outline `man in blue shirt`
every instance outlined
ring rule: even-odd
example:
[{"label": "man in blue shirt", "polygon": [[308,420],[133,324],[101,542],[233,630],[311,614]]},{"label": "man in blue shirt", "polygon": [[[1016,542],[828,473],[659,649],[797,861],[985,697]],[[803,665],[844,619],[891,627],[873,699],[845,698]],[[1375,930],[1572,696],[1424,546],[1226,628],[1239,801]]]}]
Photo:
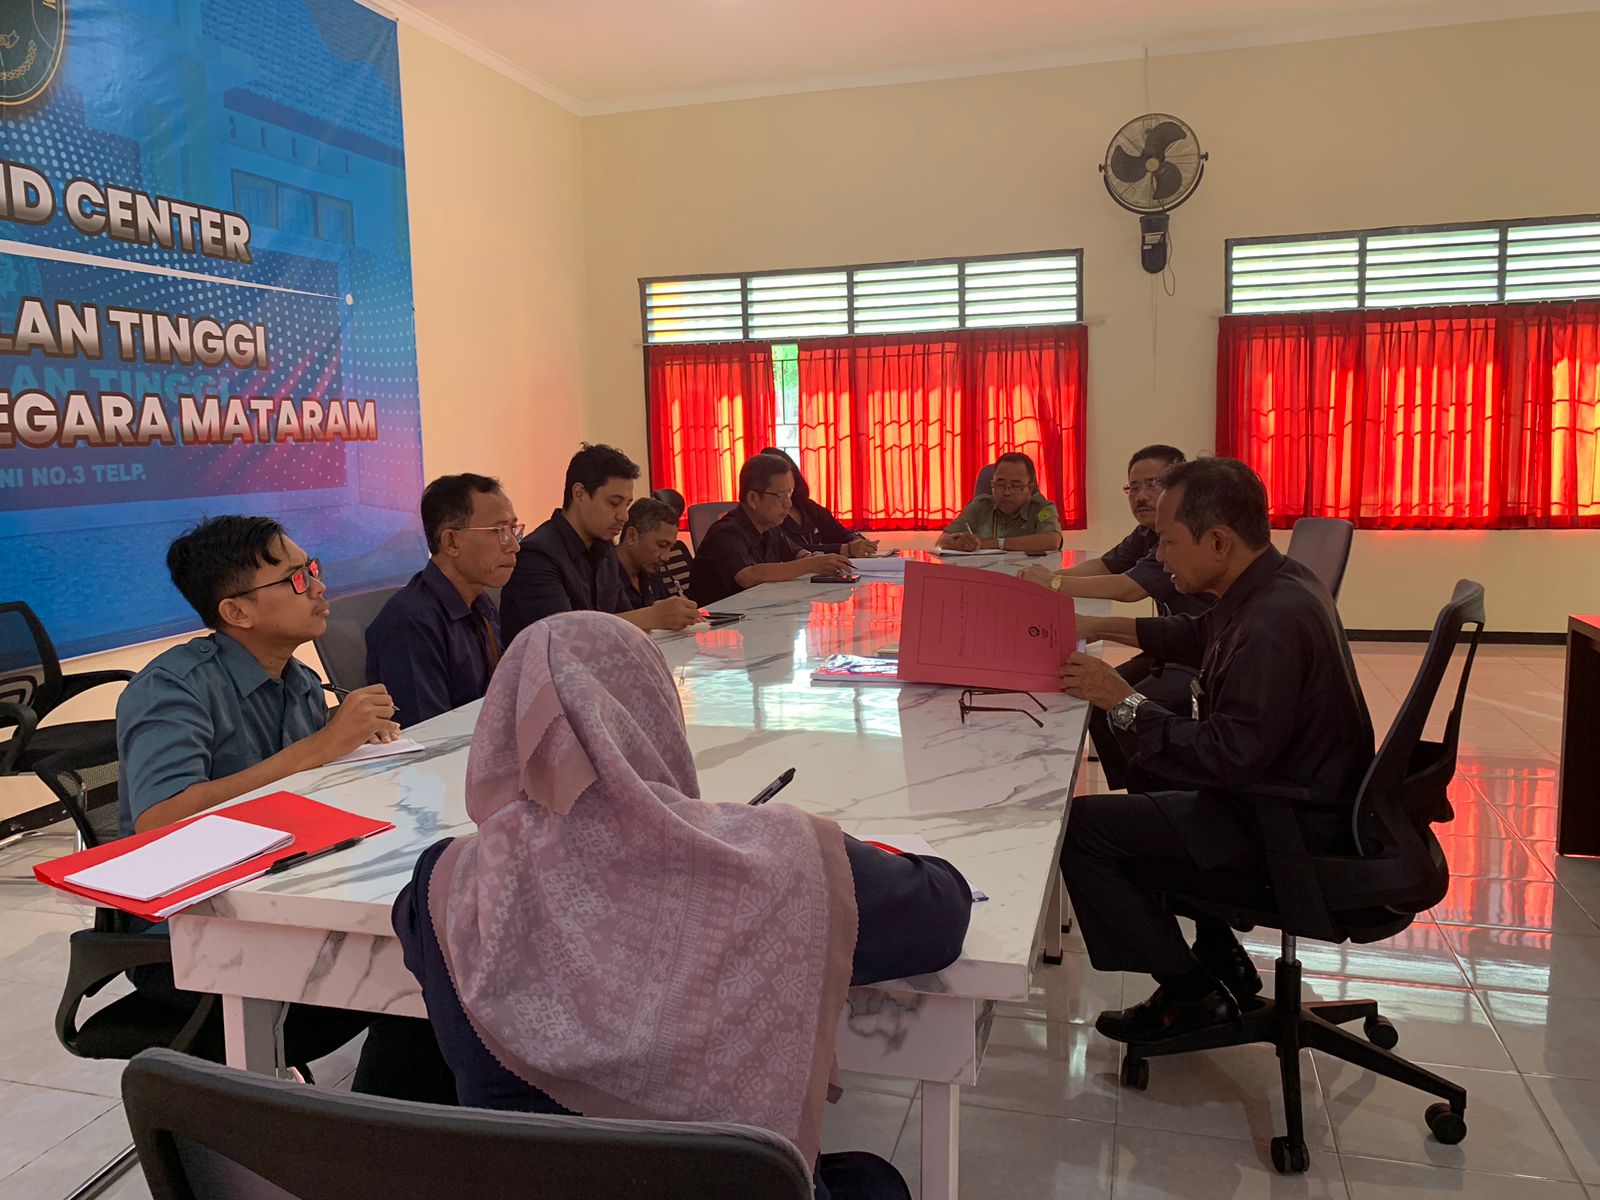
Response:
[{"label": "man in blue shirt", "polygon": [[524,539],[514,572],[502,592],[502,617],[507,645],[531,623],[558,612],[587,610],[613,613],[644,630],[680,630],[701,620],[697,607],[688,600],[672,596],[636,610],[627,598],[614,540],[624,530],[640,468],[618,449],[604,444],[584,444],[569,462],[565,480],[563,506]]},{"label": "man in blue shirt", "polygon": [[388,601],[366,631],[366,679],[384,686],[396,704],[401,725],[410,726],[483,697],[502,650],[500,616],[486,589],[504,587],[516,566],[523,527],[497,479],[470,473],[442,477],[427,485],[420,502],[421,518],[430,557],[428,564]]},{"label": "man in blue shirt", "polygon": [[370,741],[397,738],[394,704],[381,684],[351,692],[330,716],[318,676],[293,655],[325,629],[329,610],[318,561],[296,544],[276,521],[266,517],[224,516],[206,520],[173,541],[166,559],[174,584],[213,632],[162,653],[129,681],[117,704],[120,826],[124,835],[166,826],[301,771],[319,767]]}]

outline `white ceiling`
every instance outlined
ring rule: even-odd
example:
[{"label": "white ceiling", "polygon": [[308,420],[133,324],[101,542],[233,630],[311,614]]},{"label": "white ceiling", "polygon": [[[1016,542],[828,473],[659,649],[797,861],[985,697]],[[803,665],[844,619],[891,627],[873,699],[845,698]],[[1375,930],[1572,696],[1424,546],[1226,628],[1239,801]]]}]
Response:
[{"label": "white ceiling", "polygon": [[1011,71],[1138,56],[1283,42],[1489,20],[1600,9],[1600,0],[790,0],[388,0],[366,0],[481,58],[576,112],[590,114],[792,92]]}]

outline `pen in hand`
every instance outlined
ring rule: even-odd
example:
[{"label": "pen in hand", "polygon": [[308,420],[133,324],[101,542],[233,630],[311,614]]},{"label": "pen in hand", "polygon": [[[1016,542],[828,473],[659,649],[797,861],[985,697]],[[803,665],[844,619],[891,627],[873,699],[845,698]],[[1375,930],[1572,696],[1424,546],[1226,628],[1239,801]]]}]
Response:
[{"label": "pen in hand", "polygon": [[796,768],[789,768],[748,802],[748,806],[759,806],[771,800],[792,781],[796,773]]},{"label": "pen in hand", "polygon": [[[351,693],[350,689],[342,688],[329,682],[324,681],[320,684],[324,690],[332,694],[338,699],[342,701],[348,697]],[[393,706],[393,712],[398,713],[399,711],[398,706]]]}]

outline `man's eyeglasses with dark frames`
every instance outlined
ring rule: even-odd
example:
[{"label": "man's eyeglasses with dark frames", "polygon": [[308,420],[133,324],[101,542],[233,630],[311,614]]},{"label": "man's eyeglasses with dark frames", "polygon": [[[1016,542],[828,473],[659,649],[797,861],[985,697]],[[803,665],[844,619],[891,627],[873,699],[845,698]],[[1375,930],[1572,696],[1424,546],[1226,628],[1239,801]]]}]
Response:
[{"label": "man's eyeglasses with dark frames", "polygon": [[288,583],[297,595],[305,595],[309,589],[310,582],[321,578],[320,559],[311,557],[305,565],[295,570],[286,577],[234,593],[229,598],[238,598],[266,588]]},{"label": "man's eyeglasses with dark frames", "polygon": [[1035,715],[1024,708],[1009,706],[986,705],[973,703],[973,697],[988,697],[1006,695],[1026,696],[1042,712],[1047,712],[1048,708],[1031,693],[1014,689],[996,689],[971,688],[963,690],[958,698],[958,705],[962,724],[966,723],[967,715],[971,712],[1007,712],[1018,713],[1027,717],[1039,728],[1043,728],[1043,722]]}]

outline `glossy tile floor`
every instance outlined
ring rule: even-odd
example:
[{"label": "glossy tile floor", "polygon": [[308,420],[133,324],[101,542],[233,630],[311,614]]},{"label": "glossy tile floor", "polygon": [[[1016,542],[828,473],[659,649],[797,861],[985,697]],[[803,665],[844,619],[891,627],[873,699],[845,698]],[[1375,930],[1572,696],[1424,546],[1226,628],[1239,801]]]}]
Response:
[{"label": "glossy tile floor", "polygon": [[[1460,1146],[1441,1146],[1426,1135],[1424,1096],[1314,1055],[1303,1072],[1311,1172],[1295,1178],[1274,1175],[1266,1146],[1280,1122],[1276,1063],[1270,1051],[1253,1047],[1153,1062],[1148,1092],[1126,1092],[1117,1085],[1118,1049],[1091,1030],[1096,1012],[1145,996],[1149,980],[1095,972],[1076,943],[1061,966],[1038,969],[1034,999],[999,1015],[978,1086],[963,1095],[961,1196],[974,1200],[1029,1200],[1040,1197],[1190,1198],[1459,1196],[1471,1200],[1600,1200],[1600,861],[1558,860],[1554,853],[1555,784],[1564,667],[1558,647],[1486,647],[1473,672],[1452,824],[1439,829],[1456,878],[1444,903],[1393,941],[1361,948],[1301,943],[1309,989],[1321,997],[1375,997],[1400,1030],[1400,1051],[1466,1085],[1470,1134]],[[117,1098],[118,1064],[77,1061],[58,1048],[50,1025],[65,967],[67,934],[81,925],[76,910],[44,893],[27,876],[32,862],[68,848],[61,839],[27,842],[0,854],[0,998],[8,1031],[0,1047],[0,1200],[52,1200],[66,1193],[129,1140]],[[892,1158],[916,1185],[919,1113],[915,1089],[860,1076],[828,1115],[827,1148],[869,1150]],[[1362,643],[1355,647],[1374,723],[1386,730],[1421,656],[1417,646]],[[348,1082],[354,1050],[315,1066],[324,1083]],[[148,1195],[137,1171],[105,1193],[121,1200]],[[1264,969],[1276,958],[1276,940],[1262,935],[1249,942]],[[1081,788],[1099,783],[1092,766]]]}]

